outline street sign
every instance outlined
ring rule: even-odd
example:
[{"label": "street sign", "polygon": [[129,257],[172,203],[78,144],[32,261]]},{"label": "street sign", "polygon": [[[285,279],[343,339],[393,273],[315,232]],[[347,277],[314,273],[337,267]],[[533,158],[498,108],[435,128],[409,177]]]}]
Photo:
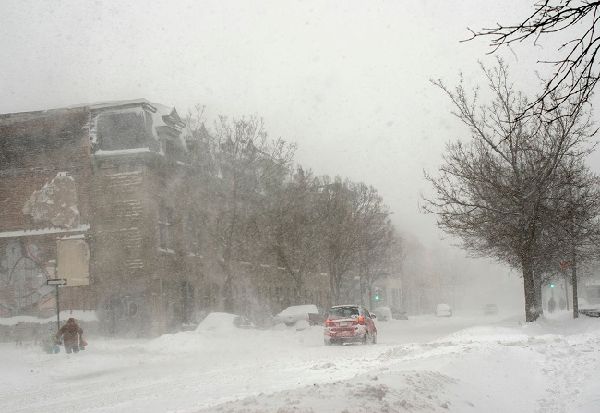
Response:
[{"label": "street sign", "polygon": [[60,329],[60,315],[59,292],[59,286],[63,286],[67,284],[67,280],[63,278],[55,278],[53,279],[47,279],[47,285],[51,286],[55,286],[56,302],[57,327],[57,331],[61,330]]}]

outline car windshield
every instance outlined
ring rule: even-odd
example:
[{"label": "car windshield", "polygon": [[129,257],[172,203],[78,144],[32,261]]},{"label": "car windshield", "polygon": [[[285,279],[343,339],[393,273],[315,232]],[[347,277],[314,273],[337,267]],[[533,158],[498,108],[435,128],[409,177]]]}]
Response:
[{"label": "car windshield", "polygon": [[351,318],[359,316],[359,311],[357,307],[347,306],[349,307],[334,307],[330,309],[329,314],[329,319]]}]

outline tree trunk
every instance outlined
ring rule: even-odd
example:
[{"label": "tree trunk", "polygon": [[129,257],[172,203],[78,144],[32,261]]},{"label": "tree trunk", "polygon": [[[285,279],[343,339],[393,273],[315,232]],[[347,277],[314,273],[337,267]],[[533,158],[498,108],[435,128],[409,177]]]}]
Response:
[{"label": "tree trunk", "polygon": [[330,281],[331,302],[330,306],[337,305],[339,302],[340,290],[340,286],[338,280],[338,275],[334,268],[330,267],[329,281]]},{"label": "tree trunk", "polygon": [[234,313],[233,282],[233,276],[232,261],[235,229],[237,224],[238,216],[237,206],[238,198],[237,177],[234,175],[232,186],[232,213],[231,220],[227,229],[226,240],[223,256],[223,266],[225,274],[225,279],[223,287],[224,309],[225,312]]},{"label": "tree trunk", "polygon": [[[294,278],[295,284],[295,296],[296,304],[302,304],[306,303],[302,300],[307,300],[303,293],[304,285],[303,278],[300,273],[297,273]],[[316,304],[318,303],[313,303]]]},{"label": "tree trunk", "polygon": [[562,278],[564,278],[564,284],[566,303],[566,309],[569,310],[570,310],[569,297],[568,287],[569,285],[568,278],[566,275]]},{"label": "tree trunk", "polygon": [[[233,281],[233,271],[231,267],[230,259],[224,258],[223,262],[222,267],[224,274],[224,281],[222,290],[223,304],[223,311],[230,313],[234,313]],[[226,252],[226,256],[231,255]]]},{"label": "tree trunk", "polygon": [[543,313],[543,304],[542,289],[543,285],[542,281],[540,277],[535,277],[535,273],[534,272],[535,298],[535,307],[536,311],[539,315]]},{"label": "tree trunk", "polygon": [[522,259],[522,271],[524,287],[525,308],[526,322],[535,322],[539,315],[538,309],[536,306],[536,295],[534,278],[534,274],[533,267],[531,261],[527,259]]},{"label": "tree trunk", "polygon": [[364,305],[365,300],[364,300],[366,292],[364,277],[361,274],[359,282],[360,286],[360,304],[363,305]]},{"label": "tree trunk", "polygon": [[572,298],[573,318],[578,318],[578,291],[577,268],[576,255],[573,250],[572,257],[571,279],[572,289]]}]

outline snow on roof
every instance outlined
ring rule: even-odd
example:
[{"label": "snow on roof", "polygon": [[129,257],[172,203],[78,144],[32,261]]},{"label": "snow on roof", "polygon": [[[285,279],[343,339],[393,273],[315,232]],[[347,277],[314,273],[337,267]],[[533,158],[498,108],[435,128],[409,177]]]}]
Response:
[{"label": "snow on roof", "polygon": [[221,312],[214,312],[208,314],[204,320],[200,322],[196,329],[196,332],[203,332],[207,331],[220,332],[225,332],[234,331],[236,328],[234,324],[234,321],[238,316],[234,314]]},{"label": "snow on roof", "polygon": [[313,304],[308,304],[304,305],[300,305],[292,306],[288,307],[279,313],[278,316],[282,317],[300,315],[311,313],[318,313],[318,308]]},{"label": "snow on roof", "polygon": [[[130,100],[101,102],[84,105],[78,105],[74,107],[88,107],[93,113],[90,128],[90,138],[93,143],[97,143],[97,115],[100,113],[123,113],[136,112],[141,114],[146,113],[150,115],[152,120],[152,135],[155,140],[159,140],[157,129],[164,127],[180,129],[185,125],[177,113],[175,107],[150,102],[146,99],[141,98]],[[186,148],[184,137],[180,136],[179,140],[184,149]],[[165,119],[169,119],[168,123]]]},{"label": "snow on roof", "polygon": [[8,231],[0,232],[0,238],[10,238],[28,236],[42,235],[53,234],[68,233],[77,232],[84,232],[90,229],[90,224],[82,224],[78,226],[71,228],[67,228],[53,227],[37,229],[26,229],[22,230]]},{"label": "snow on roof", "polygon": [[156,111],[156,108],[153,103],[144,98],[114,101],[83,103],[40,110],[25,111],[0,114],[0,117],[4,120],[12,118],[21,118],[26,115],[35,116],[39,116],[45,114],[49,114],[58,113],[71,110],[84,109],[88,109],[94,111],[98,111],[106,109],[117,109],[129,106],[142,106],[151,111]]},{"label": "snow on roof", "polygon": [[71,106],[68,108],[87,107],[91,110],[99,110],[115,108],[126,106],[144,105],[148,105],[150,110],[156,110],[155,106],[145,98],[140,98],[136,99],[115,101],[108,101],[91,103]]},{"label": "snow on roof", "polygon": [[[162,104],[156,103],[151,103],[157,110],[152,114],[153,124],[153,133],[157,139],[157,128],[162,127],[166,127],[173,128],[178,130],[184,127],[185,123],[182,121],[174,107],[168,106]],[[183,147],[184,151],[187,147],[184,135],[181,133],[179,136],[179,144]],[[169,119],[172,124],[168,124],[165,120],[165,118]]]},{"label": "snow on roof", "polygon": [[62,240],[80,239],[85,239],[85,235],[83,234],[78,234],[76,235],[68,235],[58,238]]},{"label": "snow on roof", "polygon": [[146,153],[154,152],[148,147],[144,147],[140,148],[123,149],[115,150],[98,150],[94,152],[94,156],[100,156],[98,157],[107,156],[113,156],[128,155]]}]

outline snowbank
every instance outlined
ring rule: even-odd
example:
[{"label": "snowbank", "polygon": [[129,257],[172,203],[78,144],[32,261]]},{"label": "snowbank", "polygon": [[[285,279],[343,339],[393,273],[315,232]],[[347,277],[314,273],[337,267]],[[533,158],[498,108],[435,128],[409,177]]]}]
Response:
[{"label": "snowbank", "polygon": [[323,346],[323,327],[310,327],[300,332],[290,328],[265,330],[232,328],[234,315],[221,313],[207,317],[197,330],[162,336],[153,340],[94,339],[86,351],[74,356],[48,355],[35,348],[0,343],[0,396],[4,411],[37,412],[139,412],[156,413],[169,411],[194,412],[266,413],[311,412],[315,413],[414,412],[527,413],[534,412],[595,413],[600,411],[600,320],[588,318],[569,320],[560,315],[525,325],[516,319],[454,317],[441,320],[432,316],[378,324],[380,341],[377,345]]},{"label": "snowbank", "polygon": [[[366,369],[355,365],[356,376],[324,383],[319,382],[282,391],[267,392],[212,406],[199,412],[225,411],[233,413],[342,412],[346,413],[379,412],[480,412],[501,413],[509,411],[517,413],[542,412],[600,412],[600,375],[596,366],[600,365],[600,321],[592,319],[573,320],[557,317],[525,325],[515,321],[467,328],[428,343],[393,346],[379,356],[380,363],[370,363]],[[346,364],[333,357],[330,362],[313,366],[329,375]],[[564,330],[566,334],[558,334],[558,330]]]}]

